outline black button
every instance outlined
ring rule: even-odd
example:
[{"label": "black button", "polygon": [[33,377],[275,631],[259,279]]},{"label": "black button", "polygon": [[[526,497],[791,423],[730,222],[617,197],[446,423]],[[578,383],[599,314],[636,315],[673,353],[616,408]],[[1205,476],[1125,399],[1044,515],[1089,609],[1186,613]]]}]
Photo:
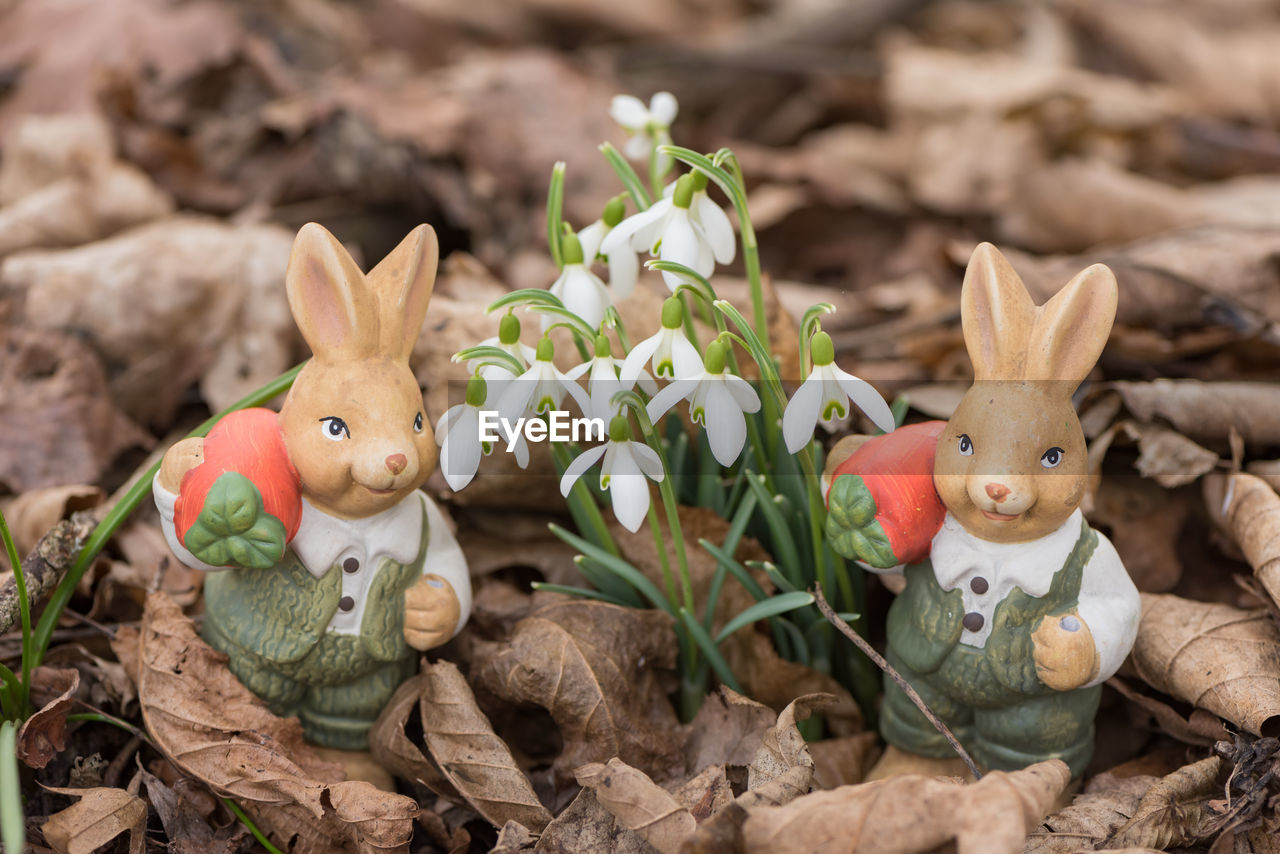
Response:
[{"label": "black button", "polygon": [[977,632],[981,630],[985,622],[984,618],[981,613],[973,612],[969,612],[963,617],[962,624],[965,629],[971,632]]},{"label": "black button", "polygon": [[[353,598],[349,596],[343,596],[340,600],[338,604],[339,609],[344,612],[350,612],[354,607],[355,603]],[[979,626],[981,623],[981,618],[979,615]],[[966,616],[966,623],[968,618]]]},{"label": "black button", "polygon": [[354,573],[358,571],[360,567],[359,561],[354,557],[349,557],[343,562],[342,566],[345,572],[350,573]]},{"label": "black button", "polygon": [[971,579],[970,586],[972,591],[976,594],[985,594],[989,588],[989,584],[987,580],[979,575]]}]

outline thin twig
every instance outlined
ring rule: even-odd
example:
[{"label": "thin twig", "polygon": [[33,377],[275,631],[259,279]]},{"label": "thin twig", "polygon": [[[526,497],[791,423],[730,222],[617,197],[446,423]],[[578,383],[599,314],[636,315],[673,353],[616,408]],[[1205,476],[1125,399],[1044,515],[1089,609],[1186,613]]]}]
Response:
[{"label": "thin twig", "polygon": [[882,670],[890,676],[945,739],[965,764],[976,780],[981,779],[982,775],[974,761],[949,729],[924,702],[916,690],[865,640],[837,615],[824,596],[820,584],[815,583],[813,590],[817,606],[826,619],[850,640]]}]

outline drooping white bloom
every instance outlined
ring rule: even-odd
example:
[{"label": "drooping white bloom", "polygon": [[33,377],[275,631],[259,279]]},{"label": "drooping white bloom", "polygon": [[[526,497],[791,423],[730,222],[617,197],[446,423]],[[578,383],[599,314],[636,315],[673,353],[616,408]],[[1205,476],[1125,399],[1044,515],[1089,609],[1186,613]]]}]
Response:
[{"label": "drooping white bloom", "polygon": [[[440,466],[447,483],[454,492],[460,491],[469,484],[476,474],[481,457],[492,452],[492,444],[480,441],[479,412],[484,405],[488,392],[486,381],[477,373],[468,383],[465,401],[448,409],[437,422],[435,433],[436,442],[440,447]],[[517,461],[522,468],[528,464],[528,444],[522,443],[515,448]]]},{"label": "drooping white bloom", "polygon": [[498,417],[514,425],[522,416],[539,414],[558,409],[567,392],[578,405],[581,412],[586,413],[590,410],[590,401],[582,387],[557,369],[553,362],[554,349],[550,338],[544,335],[537,347],[534,361],[525,373],[507,383],[507,387],[498,398],[496,408]]},{"label": "drooping white bloom", "polygon": [[654,376],[678,379],[694,376],[700,373],[703,367],[702,358],[697,349],[688,339],[683,330],[683,308],[678,298],[672,297],[664,301],[661,318],[662,328],[652,336],[634,345],[623,363],[620,373],[620,381],[629,388],[641,376],[646,362],[651,362]]},{"label": "drooping white bloom", "polygon": [[649,510],[650,495],[646,477],[660,483],[665,475],[658,454],[646,445],[632,440],[626,417],[619,414],[611,420],[609,441],[586,451],[573,460],[565,470],[560,485],[562,495],[567,496],[576,481],[597,461],[603,457],[599,486],[610,493],[614,514],[620,523],[630,531],[637,531]]},{"label": "drooping white bloom", "polygon": [[[736,244],[735,237],[726,215],[703,192],[696,213],[693,209],[698,181],[691,173],[678,179],[670,196],[657,201],[646,210],[625,219],[603,239],[600,250],[607,255],[619,250],[627,243],[636,251],[646,251],[662,260],[682,264],[705,278],[710,278],[716,263],[727,264],[734,259]],[[681,279],[674,273],[663,271],[664,281],[673,292],[681,283]]]},{"label": "drooping white bloom", "polygon": [[[647,108],[640,99],[630,95],[618,95],[613,98],[610,108],[610,117],[630,134],[624,150],[628,157],[635,159],[647,158],[655,145],[671,144],[669,129],[678,112],[678,102],[672,93],[663,91],[653,95]],[[664,156],[665,164],[659,163],[660,174],[664,175],[672,160]]]},{"label": "drooping white bloom", "polygon": [[608,286],[614,302],[626,299],[633,290],[638,276],[639,264],[635,251],[627,244],[609,253],[601,253],[601,244],[610,231],[623,220],[625,213],[625,204],[621,196],[614,198],[607,204],[603,216],[576,233],[582,249],[584,261],[588,266],[598,256],[603,256],[608,264],[609,274]]},{"label": "drooping white bloom", "polygon": [[731,466],[741,454],[747,435],[745,413],[755,413],[761,406],[757,393],[744,379],[726,371],[727,346],[717,340],[708,345],[704,371],[693,377],[675,380],[651,399],[647,407],[648,416],[655,422],[679,401],[687,398],[690,402],[690,414],[694,422],[704,425],[713,456],[723,466]]},{"label": "drooping white bloom", "polygon": [[[602,281],[588,269],[581,243],[576,235],[570,233],[562,240],[562,256],[563,268],[559,277],[550,288],[550,293],[560,299],[565,308],[577,315],[592,329],[598,329],[603,321],[605,312],[612,304],[612,297]],[[543,330],[549,328],[554,319],[549,315],[544,315]]]},{"label": "drooping white bloom", "polygon": [[834,429],[835,423],[849,415],[848,403],[852,403],[868,415],[876,426],[887,432],[894,430],[894,418],[888,405],[869,383],[842,370],[834,364],[834,346],[826,332],[818,332],[813,336],[811,348],[813,367],[809,375],[788,403],[783,418],[783,434],[787,450],[794,455],[811,440],[816,423],[820,422],[829,430]]},{"label": "drooping white bloom", "polygon": [[600,418],[608,422],[621,413],[620,407],[611,401],[619,391],[630,390],[638,382],[650,395],[657,391],[657,385],[648,372],[641,367],[637,377],[633,377],[629,382],[623,382],[619,376],[619,364],[612,355],[610,341],[602,334],[597,336],[595,344],[595,355],[591,360],[569,370],[564,375],[571,379],[576,380],[588,371],[588,390],[591,407],[590,416]]}]

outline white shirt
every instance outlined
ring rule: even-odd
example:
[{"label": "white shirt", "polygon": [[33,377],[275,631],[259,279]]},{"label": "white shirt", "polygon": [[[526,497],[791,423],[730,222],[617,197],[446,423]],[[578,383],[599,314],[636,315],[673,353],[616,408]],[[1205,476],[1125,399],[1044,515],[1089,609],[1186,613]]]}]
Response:
[{"label": "white shirt", "polygon": [[[395,506],[374,516],[349,520],[324,513],[303,499],[303,509],[298,531],[289,546],[310,573],[318,579],[331,570],[342,573],[341,597],[350,597],[353,606],[348,612],[338,608],[326,631],[350,635],[359,635],[369,588],[384,557],[402,564],[413,564],[421,546],[424,507],[430,536],[423,570],[425,574],[437,574],[450,583],[459,601],[460,618],[453,635],[462,629],[470,613],[471,589],[467,563],[447,520],[433,501],[423,491],[415,491]],[[154,483],[153,492],[168,545],[182,564],[205,571],[222,571],[228,567],[214,567],[199,560],[178,541],[174,525],[175,494]]]},{"label": "white shirt", "polygon": [[[1037,598],[1048,593],[1054,574],[1063,567],[1079,536],[1083,513],[1078,509],[1058,529],[1039,539],[1021,543],[1000,543],[983,540],[968,532],[950,512],[932,542],[930,555],[936,580],[944,591],[961,590],[965,613],[982,615],[982,625],[976,632],[964,627],[959,642],[982,649],[990,636],[995,607],[1016,587]],[[1083,570],[1077,612],[1090,629],[1099,658],[1099,674],[1084,687],[1098,684],[1113,676],[1127,656],[1135,640],[1141,613],[1139,594],[1110,541],[1099,532],[1097,546]],[[987,582],[982,594],[975,589],[975,578]]]}]

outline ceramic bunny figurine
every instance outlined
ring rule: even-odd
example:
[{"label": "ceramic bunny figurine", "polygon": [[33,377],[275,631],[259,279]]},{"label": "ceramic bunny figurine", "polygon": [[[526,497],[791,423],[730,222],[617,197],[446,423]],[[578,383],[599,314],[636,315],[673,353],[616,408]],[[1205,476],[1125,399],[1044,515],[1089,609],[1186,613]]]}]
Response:
[{"label": "ceramic bunny figurine", "polygon": [[[962,327],[976,378],[949,421],[915,425],[861,443],[851,455],[834,450],[826,468],[830,480],[828,534],[835,549],[880,571],[905,573],[905,586],[888,611],[888,658],[980,763],[988,769],[1013,769],[1053,757],[1063,759],[1078,778],[1093,754],[1093,720],[1103,682],[1119,668],[1134,642],[1140,615],[1139,596],[1111,543],[1087,524],[1079,508],[1087,486],[1086,443],[1070,398],[1100,356],[1114,319],[1118,291],[1113,274],[1102,264],[1084,270],[1043,306],[1036,306],[1003,256],[989,244],[981,244],[970,259],[962,290]],[[891,747],[910,754],[939,759],[954,756],[945,741],[896,684],[887,678],[881,732]]]},{"label": "ceramic bunny figurine", "polygon": [[205,440],[186,440],[169,449],[153,487],[170,546],[185,564],[212,571],[205,580],[205,639],[229,656],[232,672],[279,714],[299,716],[307,739],[320,746],[353,751],[366,749],[368,729],[398,686],[416,670],[416,653],[444,643],[463,627],[469,613],[471,593],[466,562],[441,510],[419,489],[437,463],[437,451],[420,388],[407,363],[425,316],[436,273],[438,246],[432,228],[422,224],[366,276],[330,232],[311,222],[297,234],[285,277],[290,309],[315,357],[299,373],[279,415],[260,408],[226,417]]}]

